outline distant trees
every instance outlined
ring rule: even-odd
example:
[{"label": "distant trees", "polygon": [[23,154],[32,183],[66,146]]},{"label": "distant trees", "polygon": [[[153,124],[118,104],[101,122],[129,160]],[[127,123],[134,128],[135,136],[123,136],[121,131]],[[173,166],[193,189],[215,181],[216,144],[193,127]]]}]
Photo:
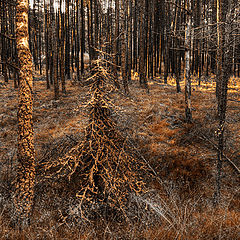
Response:
[{"label": "distant trees", "polygon": [[[85,1],[81,0],[54,0],[50,1],[42,0],[33,0],[29,17],[30,26],[29,31],[30,37],[29,42],[33,57],[35,69],[42,73],[42,64],[45,64],[47,89],[54,85],[54,73],[56,73],[58,81],[62,86],[62,93],[66,92],[65,83],[65,78],[76,77],[79,82],[84,71],[84,53],[89,52],[90,60],[95,59],[98,51],[104,52],[106,60],[114,63],[113,68],[115,72],[121,70],[122,76],[130,81],[132,71],[138,72],[140,84],[146,88],[148,78],[162,76],[166,85],[169,75],[176,77],[176,91],[180,93],[180,83],[184,76],[186,60],[186,54],[189,54],[189,74],[197,76],[200,85],[202,77],[208,77],[211,72],[218,74],[221,67],[218,48],[220,41],[219,31],[225,24],[217,24],[218,13],[216,8],[218,0],[208,1],[187,1],[180,0],[174,1],[140,0],[142,1],[113,0],[105,3],[98,0]],[[1,13],[1,71],[7,82],[8,76],[8,70],[16,73],[17,62],[14,58],[14,36],[10,34],[14,32],[14,14],[8,14],[9,12],[14,13],[14,5],[4,0],[0,3],[2,8],[7,9]],[[239,33],[235,32],[233,40],[233,50],[231,54],[232,64],[231,70],[236,76],[240,74],[239,41]],[[235,0],[230,0],[231,16],[235,16],[232,23],[237,28],[238,21],[237,12],[240,4]],[[186,25],[191,17],[190,32],[191,36],[188,40],[188,47],[186,47]],[[54,54],[54,47],[57,47],[57,55]],[[219,23],[226,22],[224,16]],[[9,52],[3,49],[13,49]],[[187,9],[190,4],[192,9]]]},{"label": "distant trees", "polygon": [[18,118],[18,160],[19,164],[18,166],[16,190],[14,200],[16,208],[17,219],[20,225],[27,223],[31,210],[33,202],[34,192],[35,172],[35,168],[33,136],[33,127],[32,116],[33,106],[32,93],[33,89],[32,62],[32,57],[29,46],[28,19],[28,15],[29,5],[28,0],[16,0],[16,38],[19,68],[19,98],[17,120]]},{"label": "distant trees", "polygon": [[[155,77],[161,75],[164,79],[164,84],[168,82],[169,74],[176,77],[176,83],[177,91],[180,91],[180,82],[183,77],[184,67],[186,62],[185,55],[188,50],[189,58],[190,74],[198,77],[200,85],[202,76],[208,77],[210,72],[217,73],[220,66],[218,44],[221,39],[218,32],[225,24],[217,24],[218,13],[216,8],[218,0],[208,1],[186,1],[146,0],[137,1],[113,0],[105,3],[98,0],[85,1],[81,0],[54,0],[50,2],[45,0],[33,0],[29,16],[30,25],[29,30],[30,37],[29,42],[33,57],[35,69],[42,73],[42,64],[45,64],[47,84],[48,89],[54,82],[55,67],[62,86],[62,91],[65,92],[65,77],[69,79],[73,73],[77,72],[77,78],[80,82],[80,76],[84,71],[84,53],[88,52],[91,59],[95,58],[98,50],[108,53],[104,56],[115,63],[115,71],[127,69],[127,79],[131,78],[131,69],[139,73],[141,83],[146,87],[146,83],[149,77]],[[10,1],[3,0],[0,7],[7,10],[1,12],[1,71],[7,82],[9,70],[15,73],[17,62],[14,58],[14,4]],[[235,32],[233,43],[234,48],[231,54],[232,62],[231,73],[240,76],[239,43],[239,33]],[[235,16],[232,24],[237,26],[239,3],[235,0],[230,0],[231,16]],[[191,37],[189,41],[189,47],[185,49],[185,32],[189,16],[191,16]],[[55,42],[51,40],[54,36],[56,32],[57,56],[57,65],[54,67],[55,61],[53,60],[54,46]],[[127,64],[124,68],[120,68],[122,59]],[[226,17],[222,17],[220,23],[225,22]],[[124,57],[120,57],[126,46]],[[190,3],[192,10],[186,8]],[[57,30],[53,30],[56,26]]]},{"label": "distant trees", "polygon": [[17,79],[18,73],[17,74],[18,69],[17,64],[16,48],[15,27],[15,5],[13,2],[4,0],[0,2],[0,10],[1,8],[0,17],[0,59],[1,57],[0,65],[1,67],[0,72],[3,76],[6,84],[10,78],[14,78],[14,87],[17,88],[18,83]]}]

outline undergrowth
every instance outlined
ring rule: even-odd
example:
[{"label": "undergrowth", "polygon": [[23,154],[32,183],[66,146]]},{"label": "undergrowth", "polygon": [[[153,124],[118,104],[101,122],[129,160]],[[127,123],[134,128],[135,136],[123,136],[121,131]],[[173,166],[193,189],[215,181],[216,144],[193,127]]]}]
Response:
[{"label": "undergrowth", "polygon": [[[174,87],[161,84],[153,81],[149,83],[151,95],[146,94],[134,81],[130,87],[131,96],[119,95],[115,82],[110,79],[111,83],[105,88],[102,81],[96,82],[100,75],[104,81],[107,69],[101,69],[101,74],[85,82],[80,88],[76,82],[68,82],[68,96],[52,102],[52,93],[45,90],[44,82],[36,82],[35,105],[35,132],[37,171],[37,181],[35,191],[35,202],[30,226],[20,231],[11,227],[11,194],[14,181],[16,164],[16,154],[14,148],[16,141],[13,137],[16,131],[15,119],[16,101],[16,92],[12,91],[11,86],[5,86],[3,100],[0,104],[0,108],[5,115],[1,124],[1,147],[0,216],[0,239],[106,239],[156,239],[207,240],[211,239],[236,240],[240,238],[240,214],[239,177],[228,162],[224,162],[224,171],[222,181],[221,202],[217,208],[213,207],[212,198],[214,193],[216,152],[214,145],[216,141],[215,135],[216,123],[214,96],[210,86],[195,87],[192,98],[194,122],[188,125],[184,121],[183,93],[176,94]],[[236,113],[238,106],[236,102],[230,102],[227,118],[227,134],[225,154],[237,164],[239,153],[239,119]],[[139,184],[135,185],[137,179]]]}]

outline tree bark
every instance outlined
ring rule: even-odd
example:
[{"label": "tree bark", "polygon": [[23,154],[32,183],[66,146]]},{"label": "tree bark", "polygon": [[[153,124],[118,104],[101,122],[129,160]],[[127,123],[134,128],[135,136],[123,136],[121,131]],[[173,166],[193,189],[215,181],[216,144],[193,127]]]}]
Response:
[{"label": "tree bark", "polygon": [[85,21],[84,6],[84,2],[85,1],[81,0],[81,74],[83,74],[84,70],[84,60],[85,44]]},{"label": "tree bark", "polygon": [[[62,87],[62,93],[66,93],[65,75],[64,71],[65,67],[64,54],[64,48],[65,32],[64,23],[65,17],[64,19],[64,14],[62,11],[60,14],[60,75]],[[62,0],[60,2],[60,9],[62,9]]]},{"label": "tree bark", "polygon": [[52,51],[53,57],[52,55],[53,61],[53,66],[54,88],[54,96],[55,100],[58,100],[59,98],[59,86],[58,77],[57,64],[58,60],[57,55],[58,46],[57,37],[56,18],[56,14],[54,13],[53,4],[53,0],[51,0],[50,3],[50,9],[52,22],[52,26],[53,42],[53,53]]},{"label": "tree bark", "polygon": [[44,4],[45,20],[45,51],[46,67],[45,66],[46,74],[46,79],[47,89],[50,89],[49,75],[48,71],[49,73],[49,48],[48,43],[49,33],[48,29],[49,25],[48,10],[46,3],[46,0],[44,0]]},{"label": "tree bark", "polygon": [[146,46],[145,45],[146,36],[146,31],[145,26],[146,28],[145,15],[145,4],[147,0],[141,0],[139,7],[140,23],[140,27],[139,52],[139,65],[140,79],[139,77],[140,85],[142,86],[149,91],[148,85],[146,77],[146,67],[145,54],[145,50]]},{"label": "tree bark", "polygon": [[[218,40],[217,57],[218,55],[217,62],[217,82],[216,89],[218,108],[218,113],[219,123],[217,133],[218,141],[217,164],[216,190],[214,197],[214,201],[215,207],[219,203],[220,197],[221,184],[222,166],[223,161],[224,139],[224,134],[225,124],[227,105],[227,97],[228,83],[231,73],[232,64],[231,59],[231,43],[233,40],[231,35],[232,33],[231,25],[229,19],[226,21],[226,17],[228,8],[229,0],[217,0],[217,23],[218,27],[217,30]],[[223,26],[223,24],[219,25],[221,21],[222,22],[226,22]]]},{"label": "tree bark", "polygon": [[186,36],[185,37],[185,49],[186,47],[185,54],[185,74],[184,78],[185,82],[185,112],[186,122],[190,123],[191,122],[192,122],[191,102],[191,98],[190,100],[191,94],[191,88],[190,69],[190,53],[191,35],[191,16],[187,14]]},{"label": "tree bark", "polygon": [[119,48],[119,0],[116,0],[115,3],[115,29],[114,46],[114,73],[117,78],[118,76],[118,63],[119,63],[118,59],[119,55],[119,50],[118,52]]},{"label": "tree bark", "polygon": [[20,70],[19,73],[19,88],[18,119],[18,160],[19,164],[18,168],[16,190],[14,200],[16,208],[16,216],[18,221],[21,226],[28,223],[33,203],[35,176],[35,169],[33,135],[33,128],[32,115],[33,109],[32,88],[33,84],[32,67],[32,57],[29,46],[28,19],[28,15],[29,5],[28,0],[16,0],[16,32],[17,50]]}]

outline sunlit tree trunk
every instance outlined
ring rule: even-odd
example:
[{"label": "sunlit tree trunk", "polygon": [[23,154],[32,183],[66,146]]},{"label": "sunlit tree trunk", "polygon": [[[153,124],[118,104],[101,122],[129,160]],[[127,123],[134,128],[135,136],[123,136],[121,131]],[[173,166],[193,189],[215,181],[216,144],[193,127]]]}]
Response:
[{"label": "sunlit tree trunk", "polygon": [[19,164],[18,169],[16,189],[14,200],[16,208],[16,215],[20,225],[24,225],[28,223],[33,203],[34,192],[35,174],[34,148],[33,139],[33,128],[32,115],[33,109],[32,88],[33,84],[32,67],[32,57],[29,46],[28,21],[28,15],[29,5],[28,0],[16,0],[16,32],[17,50],[20,70],[19,73],[19,88],[18,119],[18,160]]}]

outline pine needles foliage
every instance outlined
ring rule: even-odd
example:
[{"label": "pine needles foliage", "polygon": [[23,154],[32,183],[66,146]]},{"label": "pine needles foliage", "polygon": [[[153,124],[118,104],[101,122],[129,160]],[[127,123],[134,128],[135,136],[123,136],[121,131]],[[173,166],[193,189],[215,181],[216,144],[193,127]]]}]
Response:
[{"label": "pine needles foliage", "polygon": [[[110,93],[116,90],[116,82],[107,68],[99,59],[92,64],[89,76],[84,81],[88,83],[89,89],[90,101],[88,102],[87,107],[89,114],[89,120],[88,125],[85,130],[84,138],[74,146],[63,156],[55,160],[51,159],[45,163],[45,168],[50,178],[57,180],[63,180],[65,191],[74,195],[80,200],[81,206],[84,204],[96,204],[109,207],[118,210],[123,210],[127,204],[129,197],[132,193],[137,194],[143,192],[145,188],[145,184],[143,180],[143,172],[145,168],[144,163],[140,160],[136,158],[134,152],[130,149],[128,141],[119,131],[116,123],[113,118],[114,106],[110,98]],[[84,211],[82,213],[84,217]]]}]

